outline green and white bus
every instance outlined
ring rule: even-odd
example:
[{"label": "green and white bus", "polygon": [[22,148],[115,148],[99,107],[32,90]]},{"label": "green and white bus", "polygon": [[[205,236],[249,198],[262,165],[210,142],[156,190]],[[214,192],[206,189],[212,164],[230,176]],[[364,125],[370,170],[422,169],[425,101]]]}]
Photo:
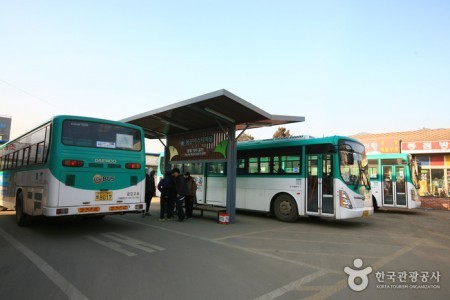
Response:
[{"label": "green and white bus", "polygon": [[[300,216],[318,216],[337,219],[346,219],[372,215],[373,211],[365,150],[363,144],[351,138],[339,136],[322,138],[295,138],[260,140],[241,142],[237,143],[237,172],[236,209],[242,209],[269,212],[282,221],[295,221]],[[198,183],[197,203],[218,206],[226,206],[226,162],[195,162],[170,163],[171,167],[177,167],[184,172],[188,170]],[[159,166],[159,177],[164,171],[164,160],[161,155]]]},{"label": "green and white bus", "polygon": [[392,154],[368,154],[369,173],[371,185],[374,208],[385,207],[391,208],[395,207],[411,209],[421,207],[420,196],[418,191],[419,185],[419,178],[421,170],[421,166],[419,161],[412,158],[410,154],[402,153],[396,153]]},{"label": "green and white bus", "polygon": [[144,134],[140,127],[125,123],[93,118],[73,116],[56,116],[50,120],[0,147],[0,206],[9,209],[15,209],[18,225],[26,225],[32,216],[46,216],[50,217],[76,215],[96,215],[101,217],[107,214],[135,212],[142,212],[145,208],[144,194],[145,182],[145,161]]}]

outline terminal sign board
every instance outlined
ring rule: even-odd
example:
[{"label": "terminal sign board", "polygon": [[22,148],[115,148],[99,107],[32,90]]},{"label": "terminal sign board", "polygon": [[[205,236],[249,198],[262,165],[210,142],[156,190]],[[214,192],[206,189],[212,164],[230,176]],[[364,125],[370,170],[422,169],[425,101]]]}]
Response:
[{"label": "terminal sign board", "polygon": [[450,153],[450,140],[442,140],[440,141],[427,141],[407,142],[403,142],[401,143],[401,147],[402,153]]},{"label": "terminal sign board", "polygon": [[363,143],[365,147],[366,153],[399,153],[400,140],[399,139],[387,138],[383,138],[379,139],[357,139],[362,143]]},{"label": "terminal sign board", "polygon": [[222,160],[226,159],[227,155],[228,140],[226,135],[222,130],[218,129],[219,130],[209,130],[172,136],[168,137],[168,145],[170,154],[169,161],[173,162],[176,161],[185,161],[208,160]]}]

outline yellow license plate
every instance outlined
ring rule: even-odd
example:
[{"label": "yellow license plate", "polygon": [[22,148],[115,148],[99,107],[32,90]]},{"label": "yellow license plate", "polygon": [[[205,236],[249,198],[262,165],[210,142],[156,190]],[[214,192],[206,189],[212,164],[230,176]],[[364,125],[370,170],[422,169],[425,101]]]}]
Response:
[{"label": "yellow license plate", "polygon": [[109,211],[114,211],[127,210],[128,208],[128,206],[124,205],[120,206],[111,206],[109,207]]},{"label": "yellow license plate", "polygon": [[95,201],[111,201],[113,198],[113,193],[109,191],[99,191],[95,193]]},{"label": "yellow license plate", "polygon": [[81,213],[93,212],[97,212],[100,211],[100,207],[80,207],[82,208],[78,208],[78,212]]},{"label": "yellow license plate", "polygon": [[369,216],[369,211],[365,210],[367,211],[363,211],[363,217],[365,217]]}]

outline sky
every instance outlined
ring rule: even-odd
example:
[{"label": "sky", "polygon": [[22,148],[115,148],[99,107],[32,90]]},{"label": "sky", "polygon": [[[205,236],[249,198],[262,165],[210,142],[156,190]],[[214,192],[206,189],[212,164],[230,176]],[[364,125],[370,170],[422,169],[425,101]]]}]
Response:
[{"label": "sky", "polygon": [[[256,0],[133,1],[60,0],[20,1],[0,0],[0,114],[12,117],[11,138],[18,136],[55,115],[70,114],[119,120],[224,88],[271,114],[305,116],[305,122],[285,126],[294,135],[329,136],[404,131],[450,127],[450,1],[409,1],[281,0],[274,1]],[[257,139],[271,138],[277,127],[246,131]],[[146,152],[160,151],[156,145]]]}]

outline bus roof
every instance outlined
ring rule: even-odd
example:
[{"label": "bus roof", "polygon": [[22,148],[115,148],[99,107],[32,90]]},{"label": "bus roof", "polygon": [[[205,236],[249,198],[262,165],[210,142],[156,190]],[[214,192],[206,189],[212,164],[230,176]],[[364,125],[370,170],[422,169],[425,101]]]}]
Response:
[{"label": "bus roof", "polygon": [[3,144],[0,143],[0,149],[7,146],[7,145],[12,143],[28,134],[29,133],[51,122],[60,122],[66,119],[72,119],[89,121],[106,123],[110,124],[123,126],[140,130],[142,130],[142,128],[136,125],[119,121],[115,121],[106,119],[90,117],[71,115],[56,115],[42,123],[23,133],[19,136],[11,140],[10,140]]},{"label": "bus roof", "polygon": [[344,136],[332,136],[319,138],[315,138],[310,136],[294,136],[296,137],[281,138],[273,139],[255,140],[240,142],[238,142],[237,146],[238,150],[253,149],[260,149],[269,147],[283,147],[297,145],[305,145],[324,144],[328,143],[335,144],[341,139],[352,141],[362,145],[360,142],[352,138]]},{"label": "bus roof", "polygon": [[402,158],[406,159],[411,156],[410,155],[409,153],[367,153],[367,157],[370,158],[374,159],[375,158],[383,158],[387,159],[394,158]]}]

